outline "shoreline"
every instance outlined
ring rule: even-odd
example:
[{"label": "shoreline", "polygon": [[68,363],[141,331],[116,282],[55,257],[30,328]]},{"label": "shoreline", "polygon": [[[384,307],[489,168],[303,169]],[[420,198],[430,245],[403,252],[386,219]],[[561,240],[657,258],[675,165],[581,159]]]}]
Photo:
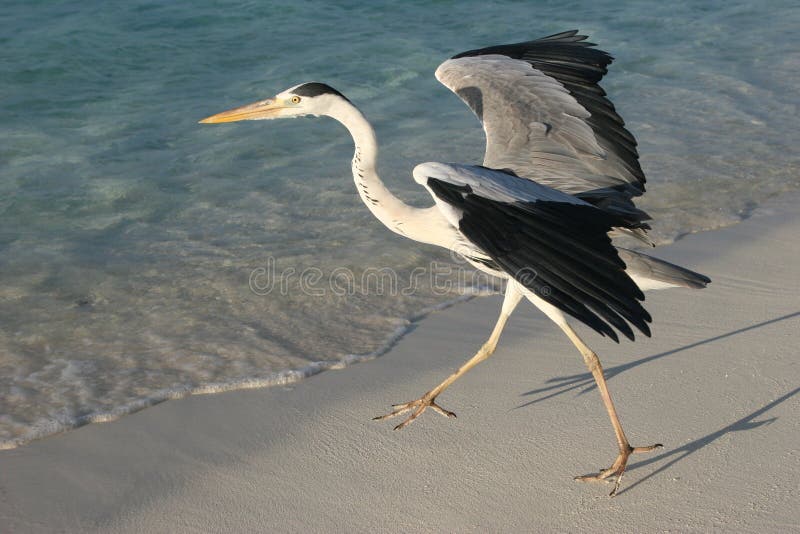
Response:
[{"label": "shoreline", "polygon": [[[165,402],[179,400],[194,395],[211,395],[233,391],[287,386],[307,379],[321,372],[342,369],[358,363],[378,358],[387,353],[423,320],[433,313],[437,313],[477,297],[485,297],[497,294],[482,288],[475,288],[470,292],[466,292],[459,296],[432,306],[428,306],[405,317],[396,318],[397,323],[402,323],[386,336],[376,350],[362,354],[348,354],[338,360],[322,360],[312,361],[303,367],[287,369],[275,372],[265,377],[239,379],[227,382],[218,382],[157,391],[146,397],[135,399],[108,411],[85,414],[69,422],[57,419],[39,421],[27,435],[0,441],[0,451],[11,450],[28,445],[33,442],[76,430],[87,425],[108,423],[153,407]],[[752,213],[738,222],[724,227],[687,233],[678,235],[670,243],[658,245],[656,252],[663,247],[672,245],[689,236],[701,233],[718,231],[741,223],[752,217]],[[641,252],[652,252],[652,249],[641,247],[638,241],[631,239],[629,243],[620,243]]]},{"label": "shoreline", "polygon": [[227,382],[209,383],[192,387],[188,386],[178,389],[165,389],[149,397],[137,399],[110,411],[87,414],[76,419],[73,424],[67,424],[55,419],[42,422],[33,427],[39,429],[19,438],[7,440],[0,440],[0,451],[11,450],[25,446],[36,441],[53,437],[63,433],[73,431],[87,425],[109,423],[168,401],[173,401],[196,395],[212,395],[234,391],[289,386],[325,371],[340,370],[356,364],[378,358],[388,352],[423,320],[430,315],[447,309],[477,297],[493,295],[477,289],[471,293],[466,292],[458,297],[422,309],[405,318],[397,319],[403,324],[396,327],[376,350],[362,354],[349,354],[338,360],[323,360],[313,361],[303,367],[279,371],[262,378],[249,378]]},{"label": "shoreline", "polygon": [[601,358],[624,426],[634,446],[660,440],[666,448],[632,459],[618,498],[607,499],[607,486],[576,484],[570,478],[610,463],[615,453],[613,435],[600,401],[578,355],[554,326],[531,306],[521,306],[510,321],[496,354],[457,382],[438,400],[460,417],[448,420],[429,412],[402,432],[391,432],[392,424],[370,421],[395,403],[418,397],[470,356],[486,338],[500,306],[498,296],[471,300],[419,321],[382,356],[347,368],[347,373],[319,373],[292,385],[184,397],[99,425],[93,424],[0,452],[0,522],[12,531],[174,531],[265,530],[285,532],[338,530],[471,531],[530,529],[608,531],[729,528],[744,531],[782,531],[800,523],[800,513],[791,506],[800,465],[797,448],[800,369],[794,364],[794,341],[800,321],[796,238],[800,217],[780,208],[760,210],[737,225],[685,237],[653,254],[711,276],[713,282],[705,291],[675,290],[647,293],[647,305],[654,317],[654,338],[618,345],[587,333],[585,339]]}]

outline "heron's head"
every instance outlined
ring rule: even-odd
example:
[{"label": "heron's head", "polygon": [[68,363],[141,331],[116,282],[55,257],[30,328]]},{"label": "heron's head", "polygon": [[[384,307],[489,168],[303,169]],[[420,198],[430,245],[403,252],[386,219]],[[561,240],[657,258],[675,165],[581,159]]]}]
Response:
[{"label": "heron's head", "polygon": [[317,82],[310,82],[295,86],[282,92],[271,98],[228,110],[206,118],[198,122],[205,123],[213,123],[234,122],[244,120],[259,120],[296,117],[310,115],[328,115],[335,106],[349,101],[343,95],[333,88],[325,84]]}]

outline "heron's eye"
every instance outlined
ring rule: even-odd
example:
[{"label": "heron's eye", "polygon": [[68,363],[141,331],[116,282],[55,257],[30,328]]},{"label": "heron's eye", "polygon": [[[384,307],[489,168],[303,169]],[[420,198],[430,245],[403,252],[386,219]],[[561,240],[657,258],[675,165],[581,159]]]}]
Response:
[{"label": "heron's eye", "polygon": [[301,100],[302,99],[298,96],[294,96],[291,98],[291,102],[294,104],[298,104]]}]

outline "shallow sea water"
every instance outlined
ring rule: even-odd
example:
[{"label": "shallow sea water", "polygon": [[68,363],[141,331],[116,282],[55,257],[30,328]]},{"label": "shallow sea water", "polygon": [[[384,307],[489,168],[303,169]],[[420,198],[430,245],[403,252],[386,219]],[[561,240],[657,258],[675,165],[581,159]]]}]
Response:
[{"label": "shallow sea water", "polygon": [[[458,298],[477,283],[446,253],[405,241],[384,229],[359,202],[348,171],[352,145],[343,128],[328,119],[206,126],[196,122],[205,116],[273,94],[301,81],[329,82],[360,106],[376,127],[382,151],[380,170],[389,186],[408,201],[422,206],[430,201],[411,179],[411,168],[421,161],[481,162],[483,134],[467,109],[432,77],[443,59],[470,48],[530,39],[577,27],[617,58],[603,85],[639,141],[649,191],[639,204],[654,216],[654,237],[666,243],[683,234],[732,224],[778,195],[800,190],[797,117],[800,81],[800,9],[788,2],[771,2],[767,8],[749,2],[663,3],[573,2],[197,2],[187,4],[147,1],[125,2],[6,2],[0,13],[0,323],[0,447],[8,447],[87,422],[105,420],[183,394],[281,383],[378,353],[420,313]],[[329,279],[346,268],[345,291],[330,290]]]}]

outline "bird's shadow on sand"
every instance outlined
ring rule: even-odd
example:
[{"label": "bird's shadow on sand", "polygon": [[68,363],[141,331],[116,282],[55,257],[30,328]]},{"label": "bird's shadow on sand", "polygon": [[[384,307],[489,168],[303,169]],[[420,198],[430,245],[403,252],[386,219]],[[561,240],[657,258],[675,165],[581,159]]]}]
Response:
[{"label": "bird's shadow on sand", "polygon": [[[729,332],[671,350],[639,359],[628,363],[603,369],[606,380],[610,380],[617,375],[630,369],[673,354],[687,350],[772,324],[800,316],[800,311],[798,311]],[[546,393],[546,395],[541,396],[517,406],[517,409],[532,405],[571,391],[584,388],[577,394],[581,395],[590,391],[596,387],[593,377],[589,372],[579,374],[552,378],[546,382],[551,385],[529,391],[522,394],[524,396],[531,396]]]},{"label": "bird's shadow on sand", "polygon": [[[799,386],[744,417],[718,430],[696,439],[680,447],[629,465],[626,471],[628,472],[669,458],[670,460],[654,471],[618,492],[618,496],[632,489],[648,479],[666,470],[676,463],[728,433],[753,429],[773,422],[778,418],[774,417],[758,421],[753,420],[799,393]],[[800,311],[798,311],[719,335],[672,350],[642,358],[632,362],[605,369],[605,375],[608,380],[631,368],[689,349],[792,318],[800,316]],[[522,395],[528,396],[546,393],[544,395],[522,404],[516,408],[528,406],[571,391],[583,388],[578,394],[586,393],[596,387],[591,372],[574,375],[554,378],[547,381],[555,384],[526,392]]]},{"label": "bird's shadow on sand", "polygon": [[800,393],[800,387],[798,387],[738,420],[716,431],[694,440],[680,447],[629,465],[625,471],[628,472],[671,457],[671,459],[660,467],[632,484],[623,488],[617,495],[625,493],[652,477],[666,470],[679,461],[728,433],[753,429],[774,422],[778,417],[773,417],[758,421],[753,420],[792,397]]}]

